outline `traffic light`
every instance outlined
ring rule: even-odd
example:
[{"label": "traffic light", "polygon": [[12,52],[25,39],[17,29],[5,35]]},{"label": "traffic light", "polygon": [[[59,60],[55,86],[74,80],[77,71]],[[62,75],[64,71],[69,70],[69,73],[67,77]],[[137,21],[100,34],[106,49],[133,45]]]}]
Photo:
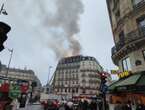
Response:
[{"label": "traffic light", "polygon": [[0,22],[0,50],[1,52],[4,48],[3,44],[7,39],[7,34],[11,29],[11,27],[7,24],[3,22]]},{"label": "traffic light", "polygon": [[37,86],[37,82],[33,81],[35,82],[32,82],[31,86],[34,87],[35,87]]},{"label": "traffic light", "polygon": [[107,79],[107,77],[105,73],[103,72],[99,75],[101,75],[101,79],[100,90],[102,93],[106,93],[108,86],[106,85]]},{"label": "traffic light", "polygon": [[105,73],[104,73],[102,73],[101,76],[101,81],[104,85],[107,81],[106,79],[107,77]]}]

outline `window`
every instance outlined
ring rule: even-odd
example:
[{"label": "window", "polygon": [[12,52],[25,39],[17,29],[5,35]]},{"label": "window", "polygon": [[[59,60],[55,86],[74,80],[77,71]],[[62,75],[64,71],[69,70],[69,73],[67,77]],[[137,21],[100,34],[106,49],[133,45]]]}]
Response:
[{"label": "window", "polygon": [[140,28],[145,27],[145,15],[142,16],[137,19],[137,22]]},{"label": "window", "polygon": [[144,60],[145,58],[145,49],[143,52]]},{"label": "window", "polygon": [[78,88],[76,88],[76,93],[78,93]]},{"label": "window", "polygon": [[67,93],[67,87],[65,90],[65,93]]},{"label": "window", "polygon": [[82,77],[86,77],[86,74],[84,73],[82,73]]},{"label": "window", "polygon": [[126,58],[122,61],[123,67],[123,71],[131,71],[131,67],[130,58],[128,57]]},{"label": "window", "polygon": [[117,23],[120,17],[120,12],[118,8],[118,12],[117,10],[115,14],[116,19]]},{"label": "window", "polygon": [[84,88],[82,92],[84,95],[86,92],[86,90]]},{"label": "window", "polygon": [[122,42],[124,42],[125,34],[124,36],[124,31],[121,31],[119,35],[119,40]]},{"label": "window", "polygon": [[141,34],[143,34],[144,36],[145,32],[145,15],[142,16],[137,19],[137,21],[140,33]]}]

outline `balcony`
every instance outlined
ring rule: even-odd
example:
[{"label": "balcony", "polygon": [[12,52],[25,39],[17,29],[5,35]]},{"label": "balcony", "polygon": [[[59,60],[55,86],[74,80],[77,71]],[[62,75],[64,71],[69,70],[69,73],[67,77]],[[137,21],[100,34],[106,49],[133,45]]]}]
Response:
[{"label": "balcony", "polygon": [[113,61],[117,66],[118,64],[118,60],[119,60],[125,56],[127,54],[137,49],[143,45],[144,45],[145,39],[145,26],[140,28],[139,28],[129,33],[125,36],[124,40],[120,41],[117,43],[116,44],[112,49],[112,57]]},{"label": "balcony", "polygon": [[145,0],[142,0],[142,1],[136,4],[135,3],[133,7],[135,11],[137,11],[141,9],[145,6]]}]

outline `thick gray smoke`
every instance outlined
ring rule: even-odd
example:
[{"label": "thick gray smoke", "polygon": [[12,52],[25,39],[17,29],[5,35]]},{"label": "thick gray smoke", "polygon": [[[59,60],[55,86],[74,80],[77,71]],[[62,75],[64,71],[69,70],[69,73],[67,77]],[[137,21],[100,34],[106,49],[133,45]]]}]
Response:
[{"label": "thick gray smoke", "polygon": [[26,26],[24,27],[29,26],[25,24],[27,23],[31,27],[32,27],[36,34],[36,36],[28,36],[31,37],[35,37],[34,39],[38,40],[39,41],[44,45],[44,44],[48,46],[48,48],[52,49],[55,54],[57,58],[74,55],[80,54],[81,47],[80,44],[77,39],[77,35],[80,31],[79,26],[79,22],[80,16],[83,12],[83,5],[81,0],[10,0],[8,3],[10,13],[14,15],[14,19],[18,17],[19,19],[24,18],[28,21],[21,22]]},{"label": "thick gray smoke", "polygon": [[[64,32],[66,38],[68,42],[68,49],[66,55],[76,55],[80,53],[80,51],[81,47],[79,43],[75,38],[76,37],[75,35],[80,32],[79,25],[78,23],[80,14],[83,13],[83,6],[80,0],[57,0],[56,3],[56,12],[52,18],[50,19],[52,20],[48,20],[49,26],[57,28],[58,27],[62,28]],[[47,23],[47,19],[45,22]]]}]

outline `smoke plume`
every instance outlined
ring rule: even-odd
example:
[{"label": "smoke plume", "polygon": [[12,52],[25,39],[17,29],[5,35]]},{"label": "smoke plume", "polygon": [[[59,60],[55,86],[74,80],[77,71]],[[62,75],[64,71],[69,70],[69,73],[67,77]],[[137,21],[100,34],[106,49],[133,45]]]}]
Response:
[{"label": "smoke plume", "polygon": [[[39,41],[44,45],[44,44],[54,52],[57,58],[74,55],[80,54],[81,49],[81,45],[77,39],[78,33],[80,32],[79,23],[80,15],[83,13],[84,9],[83,5],[81,0],[12,0],[8,2],[8,3],[11,10],[9,10],[11,14],[15,15],[13,19],[17,17],[20,19],[26,18],[24,19],[28,20],[20,23],[27,28],[26,22],[35,32],[37,36],[29,36],[32,37],[36,37],[33,39],[35,39]],[[19,10],[20,12],[17,11]]]}]

